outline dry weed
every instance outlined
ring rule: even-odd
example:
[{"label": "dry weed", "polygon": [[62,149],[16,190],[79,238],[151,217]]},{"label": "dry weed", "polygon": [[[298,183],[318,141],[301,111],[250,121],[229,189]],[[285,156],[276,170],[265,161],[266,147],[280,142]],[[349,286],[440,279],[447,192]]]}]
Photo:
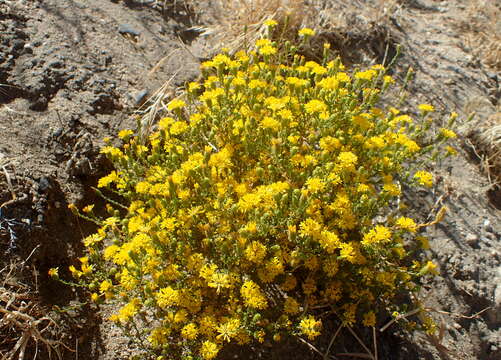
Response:
[{"label": "dry weed", "polygon": [[[276,21],[280,24],[279,29],[283,30],[283,37],[291,33],[295,35],[295,31],[284,31],[286,30],[297,29],[302,26],[306,26],[306,22],[309,17],[313,15],[313,7],[305,5],[305,1],[301,0],[217,0],[210,3],[212,22],[214,24],[199,29],[204,36],[211,36],[214,44],[217,44],[217,48],[226,47],[233,51],[246,47],[254,43],[256,39],[262,36],[266,30],[266,26],[262,25],[265,20],[272,19]],[[209,4],[202,1],[200,2],[193,2],[193,6],[196,10],[200,11]]]},{"label": "dry weed", "polygon": [[58,325],[48,316],[43,314],[43,309],[40,307],[32,289],[18,278],[20,270],[24,267],[24,262],[14,262],[0,270],[0,275],[3,279],[0,286],[0,355],[2,360],[24,359],[29,349],[33,354],[33,358],[36,358],[39,350],[39,344],[44,344],[50,359],[54,353],[58,359],[62,359],[61,347],[66,347],[63,343],[58,340],[51,339],[52,333],[57,332]]},{"label": "dry weed", "polygon": [[489,0],[472,0],[464,13],[465,15],[457,25],[462,33],[468,46],[473,50],[475,55],[486,65],[497,71],[501,71],[501,2]]},{"label": "dry weed", "polygon": [[[371,26],[357,26],[361,23],[371,24],[378,28],[389,27],[390,17],[396,15],[402,7],[401,0],[370,0],[366,1],[354,0],[341,0],[337,1],[317,0],[306,1],[302,0],[218,0],[210,3],[202,1],[194,2],[190,5],[198,12],[204,12],[208,5],[211,9],[209,22],[214,24],[196,30],[201,31],[204,36],[211,36],[216,47],[213,51],[225,47],[229,48],[232,52],[252,45],[267,29],[263,24],[264,20],[272,19],[280,23],[274,36],[283,40],[295,40],[297,31],[300,27],[307,27],[315,29],[319,33],[347,32],[357,34],[368,30]],[[357,24],[352,20],[357,16]]]},{"label": "dry weed", "polygon": [[482,169],[487,175],[491,186],[499,186],[501,183],[501,112],[499,108],[498,111],[493,114],[484,122],[473,127],[469,134],[472,144],[472,146],[477,155],[481,160]]}]

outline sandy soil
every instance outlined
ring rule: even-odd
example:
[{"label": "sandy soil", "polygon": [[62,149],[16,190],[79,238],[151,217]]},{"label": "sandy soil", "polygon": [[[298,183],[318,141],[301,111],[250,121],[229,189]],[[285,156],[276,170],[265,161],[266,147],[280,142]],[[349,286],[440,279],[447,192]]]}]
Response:
[{"label": "sandy soil", "polygon": [[[189,27],[204,24],[182,5],[161,8],[156,1],[66,0],[6,0],[0,2],[0,202],[0,250],[8,256],[0,258],[0,269],[13,260],[30,258],[23,266],[37,273],[37,283],[26,279],[44,309],[78,303],[79,294],[63,288],[46,277],[47,268],[55,266],[66,267],[79,253],[81,235],[92,231],[92,227],[74,218],[67,208],[68,203],[84,204],[97,199],[91,189],[110,166],[98,153],[103,137],[115,135],[118,129],[134,127],[134,111],[167,80],[172,78],[172,88],[197,77],[199,60],[207,55],[210,39],[198,37]],[[434,104],[440,113],[458,112],[463,120],[472,111],[478,112],[475,121],[461,127],[459,157],[435,164],[434,171],[439,181],[434,191],[407,194],[416,209],[435,208],[445,204],[450,210],[445,221],[430,232],[433,257],[440,266],[440,276],[421,294],[425,305],[436,310],[434,316],[443,327],[442,352],[420,335],[406,335],[393,327],[378,337],[380,359],[501,359],[501,236],[500,205],[487,196],[489,178],[480,171],[478,154],[467,137],[470,128],[477,126],[499,110],[501,73],[484,65],[466,42],[459,25],[470,1],[401,1],[401,9],[383,22],[384,36],[380,36],[371,22],[354,8],[336,5],[346,20],[345,28],[325,29],[324,35],[348,62],[367,62],[382,57],[387,44],[402,46],[402,56],[395,65],[395,75],[402,79],[410,66],[416,70],[415,80],[409,90],[408,107],[424,102]],[[86,308],[79,313],[76,309],[60,319],[74,319],[61,327],[68,331],[64,338],[70,348],[79,352],[64,350],[63,359],[125,359],[135,352],[116,328],[102,320],[110,310]],[[305,345],[291,341],[279,346],[231,350],[221,357],[249,359],[320,358]],[[357,343],[347,332],[339,338],[336,352],[358,352]],[[327,336],[316,344],[321,350],[329,343]],[[13,344],[0,342],[1,350]],[[48,358],[40,347],[39,357]],[[428,212],[416,214],[424,219]]]}]

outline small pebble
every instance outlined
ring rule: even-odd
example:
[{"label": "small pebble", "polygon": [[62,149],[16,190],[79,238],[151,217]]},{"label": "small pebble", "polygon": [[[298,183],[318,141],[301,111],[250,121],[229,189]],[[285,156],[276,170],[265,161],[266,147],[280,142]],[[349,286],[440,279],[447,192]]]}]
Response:
[{"label": "small pebble", "polygon": [[47,177],[43,176],[45,177],[41,177],[38,183],[38,190],[41,192],[45,192],[51,186],[50,181]]},{"label": "small pebble", "polygon": [[146,99],[149,93],[147,89],[140,91],[133,96],[135,106],[140,106]]},{"label": "small pebble", "polygon": [[141,32],[138,30],[137,30],[130,25],[128,24],[120,24],[118,28],[119,33],[122,34],[127,34],[135,36],[139,36]]},{"label": "small pebble", "polygon": [[486,231],[491,232],[493,232],[493,228],[492,228],[490,220],[486,219],[485,221],[484,219],[483,225]]},{"label": "small pebble", "polygon": [[58,137],[62,135],[63,129],[61,128],[57,128],[52,134],[52,136],[57,138]]},{"label": "small pebble", "polygon": [[465,240],[468,245],[473,246],[477,244],[479,239],[479,238],[476,234],[470,233],[469,232],[466,236]]}]

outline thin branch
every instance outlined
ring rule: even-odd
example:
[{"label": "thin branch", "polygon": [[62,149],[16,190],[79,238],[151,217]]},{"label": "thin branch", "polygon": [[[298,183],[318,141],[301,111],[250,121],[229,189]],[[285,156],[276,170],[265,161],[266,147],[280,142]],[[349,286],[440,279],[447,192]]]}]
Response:
[{"label": "thin branch", "polygon": [[324,360],[326,360],[328,359],[328,355],[332,346],[340,331],[343,327],[343,326],[342,322],[341,325],[340,325],[331,339],[326,351],[323,357]]},{"label": "thin branch", "polygon": [[403,318],[406,318],[413,315],[419,313],[422,309],[420,308],[418,308],[404,314],[398,316],[393,319],[386,324],[386,325],[379,329],[380,332],[383,332],[394,323],[399,320]]},{"label": "thin branch", "polygon": [[368,354],[370,355],[370,358],[374,360],[375,358],[371,351],[368,348],[357,335],[352,328],[348,326],[347,328],[351,333],[357,340]]}]

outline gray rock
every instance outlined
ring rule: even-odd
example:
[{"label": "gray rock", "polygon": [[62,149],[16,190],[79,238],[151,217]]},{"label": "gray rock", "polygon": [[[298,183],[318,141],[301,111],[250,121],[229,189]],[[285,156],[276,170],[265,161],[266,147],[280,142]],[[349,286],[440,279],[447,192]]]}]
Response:
[{"label": "gray rock", "polygon": [[38,183],[38,191],[40,192],[44,192],[50,188],[51,184],[50,185],[50,181],[47,177],[43,176],[45,177],[41,177]]},{"label": "gray rock", "polygon": [[140,31],[132,27],[131,25],[127,24],[120,24],[118,28],[119,33],[122,34],[128,34],[134,36],[138,36],[142,33]]},{"label": "gray rock", "polygon": [[139,106],[143,104],[146,99],[147,95],[148,97],[149,92],[147,89],[143,89],[145,90],[140,91],[134,95],[133,94],[134,106]]}]

